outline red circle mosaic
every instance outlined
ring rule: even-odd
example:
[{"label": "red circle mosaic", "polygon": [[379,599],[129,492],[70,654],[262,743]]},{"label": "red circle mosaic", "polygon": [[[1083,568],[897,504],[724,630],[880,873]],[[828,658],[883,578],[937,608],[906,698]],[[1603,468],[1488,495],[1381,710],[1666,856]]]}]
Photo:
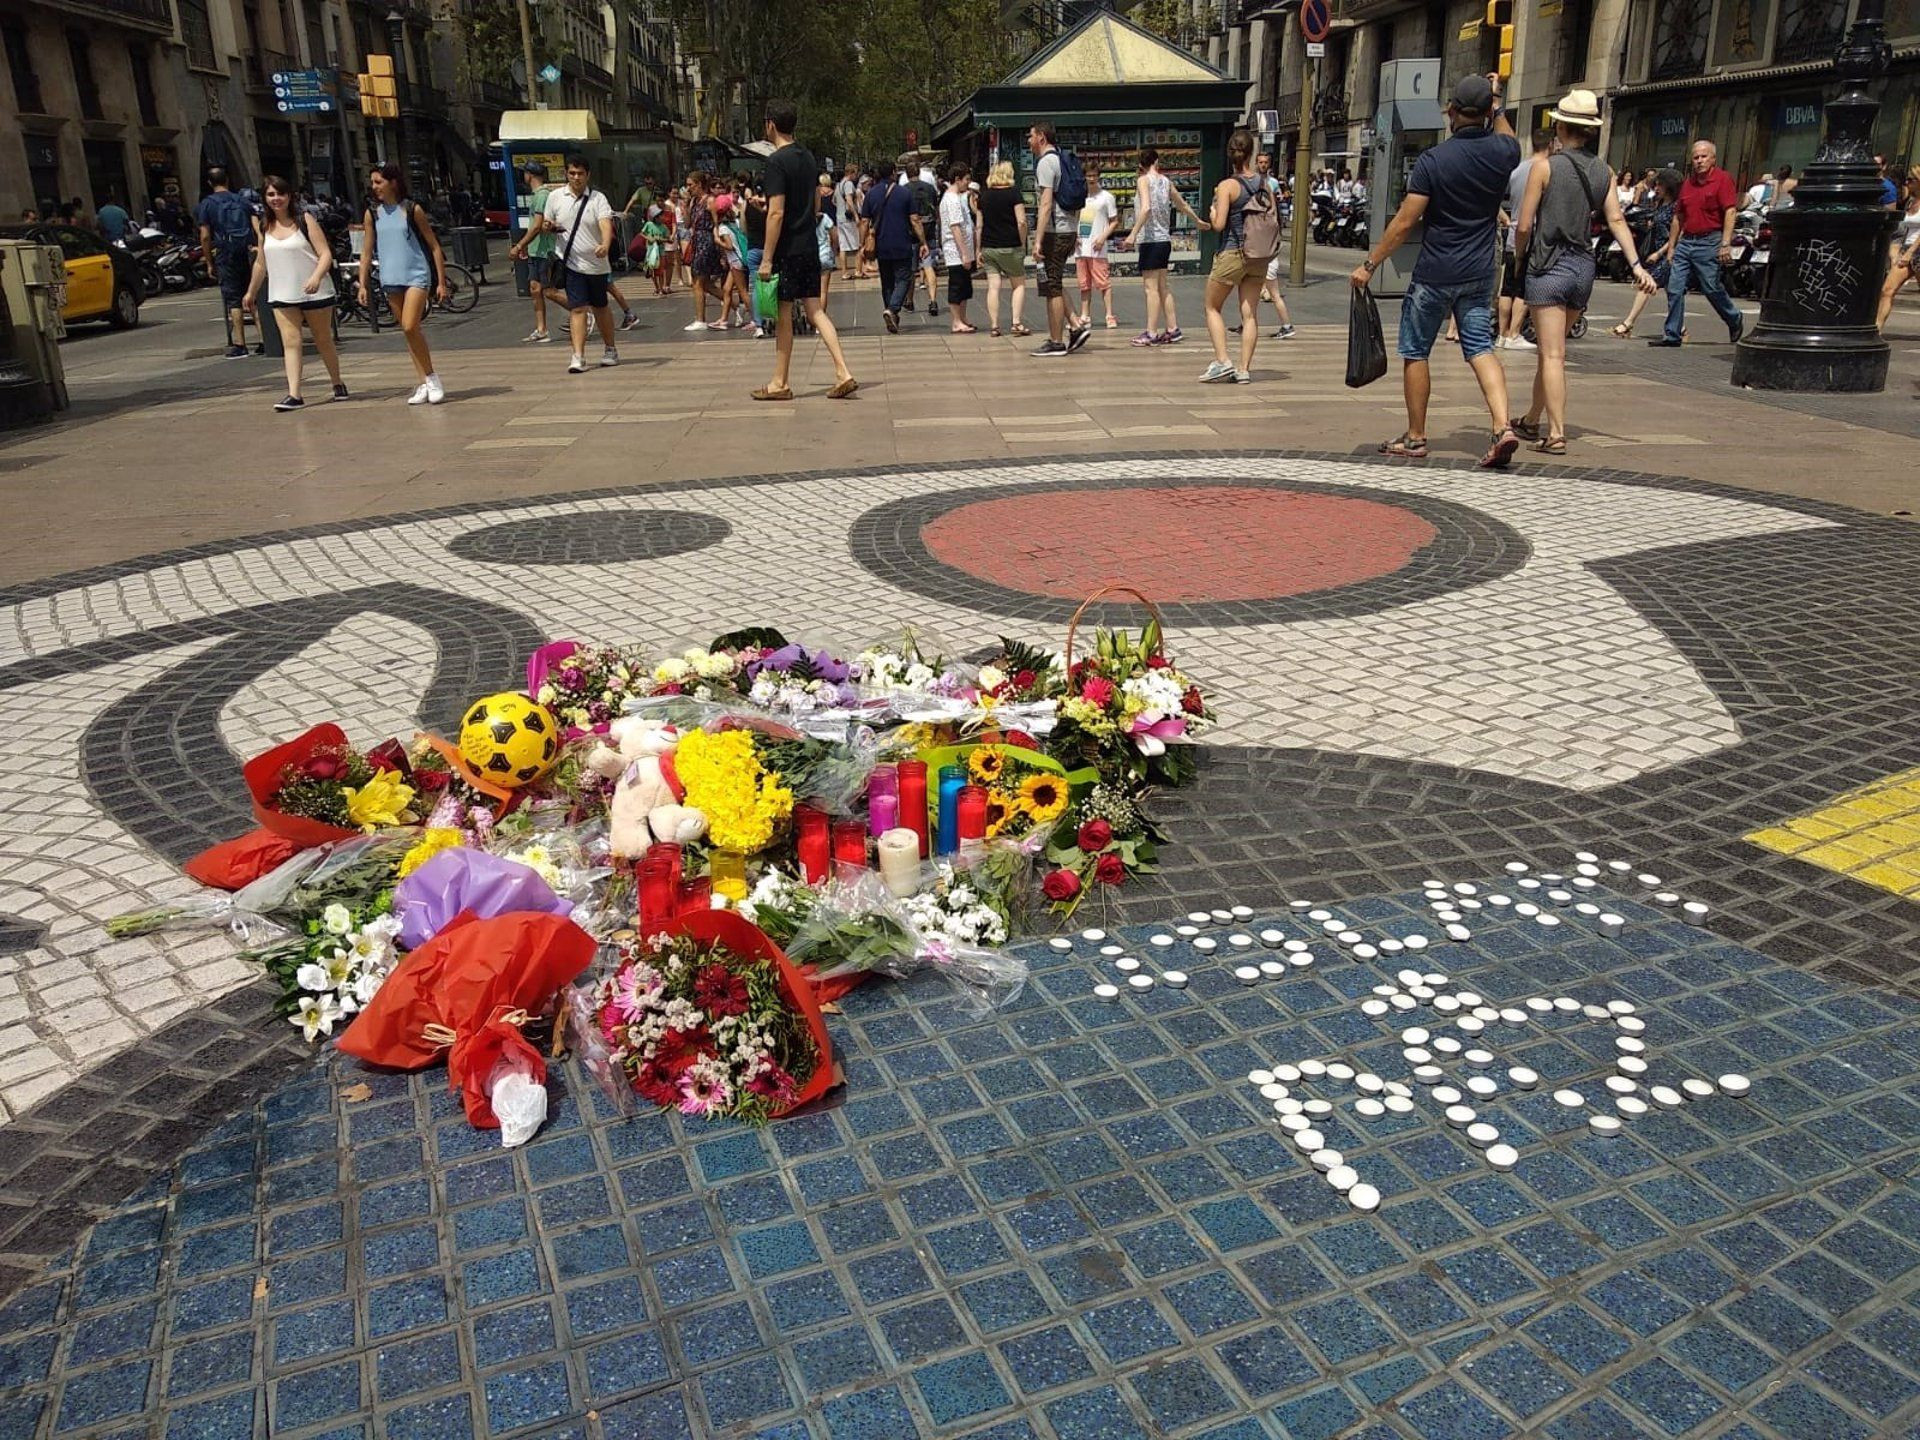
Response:
[{"label": "red circle mosaic", "polygon": [[984,500],[951,509],[922,527],[922,542],[937,561],[982,580],[1020,592],[1078,600],[1107,582],[1123,581],[1168,604],[1275,599],[1329,590],[1395,573],[1437,536],[1436,528],[1422,516],[1390,503],[1308,491],[1222,485],[1037,492]]}]

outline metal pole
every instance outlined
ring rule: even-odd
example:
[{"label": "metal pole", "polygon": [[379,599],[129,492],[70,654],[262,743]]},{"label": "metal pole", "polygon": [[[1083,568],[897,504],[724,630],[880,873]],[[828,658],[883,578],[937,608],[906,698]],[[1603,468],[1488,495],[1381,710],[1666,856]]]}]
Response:
[{"label": "metal pole", "polygon": [[394,65],[397,121],[398,162],[407,176],[410,188],[420,188],[412,164],[412,148],[409,144],[408,117],[410,78],[405,39],[405,19],[396,6],[386,16]]},{"label": "metal pole", "polygon": [[531,19],[528,0],[516,0],[523,55],[523,63],[525,71],[525,100],[529,109],[538,108],[536,96],[536,82]]},{"label": "metal pole", "polygon": [[1311,157],[1311,124],[1317,75],[1317,62],[1303,58],[1300,116],[1294,163],[1293,208],[1289,281],[1296,286],[1305,284],[1308,233],[1313,218],[1309,172]]}]

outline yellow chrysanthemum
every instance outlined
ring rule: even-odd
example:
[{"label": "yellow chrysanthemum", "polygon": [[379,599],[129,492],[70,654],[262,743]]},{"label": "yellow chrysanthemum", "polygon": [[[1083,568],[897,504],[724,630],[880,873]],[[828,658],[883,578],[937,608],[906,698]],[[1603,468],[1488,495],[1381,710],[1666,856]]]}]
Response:
[{"label": "yellow chrysanthemum", "polygon": [[794,798],[777,773],[766,771],[759,761],[750,731],[736,730],[715,734],[695,730],[683,738],[675,754],[674,767],[686,791],[686,803],[707,816],[711,843],[718,848],[754,853],[770,844],[777,823],[791,813]]},{"label": "yellow chrysanthemum", "polygon": [[1021,804],[1028,814],[1037,824],[1046,824],[1058,819],[1068,806],[1068,788],[1060,777],[1042,772],[1029,776],[1020,783]]},{"label": "yellow chrysanthemum", "polygon": [[402,858],[397,871],[398,876],[403,878],[444,850],[461,847],[464,838],[458,829],[447,827],[430,827],[424,831],[421,838]]},{"label": "yellow chrysanthemum", "polygon": [[393,771],[377,770],[361,788],[345,787],[348,817],[364,831],[370,832],[380,827],[400,824],[416,792]]}]

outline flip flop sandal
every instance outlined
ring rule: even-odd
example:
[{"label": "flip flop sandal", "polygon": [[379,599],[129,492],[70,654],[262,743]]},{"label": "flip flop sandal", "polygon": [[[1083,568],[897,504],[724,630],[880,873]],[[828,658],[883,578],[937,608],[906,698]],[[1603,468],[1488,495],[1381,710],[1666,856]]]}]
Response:
[{"label": "flip flop sandal", "polygon": [[1002,331],[1000,327],[994,325],[989,332],[990,336],[994,338],[998,338],[1002,336]]},{"label": "flip flop sandal", "polygon": [[1034,332],[1028,327],[1023,324],[1017,324],[1012,327],[1010,332],[1013,337],[1019,338],[1030,337]]},{"label": "flip flop sandal", "polygon": [[790,388],[776,391],[763,387],[751,391],[751,398],[757,401],[792,401],[795,395]]},{"label": "flip flop sandal", "polygon": [[1623,324],[1619,324],[1611,328],[1610,332],[1614,337],[1622,339],[1630,339],[1632,335],[1632,327]]},{"label": "flip flop sandal", "polygon": [[1549,456],[1564,457],[1567,453],[1567,439],[1563,437],[1546,437],[1541,439],[1535,444],[1531,448],[1538,453]]},{"label": "flip flop sandal", "polygon": [[1510,427],[1518,436],[1530,442],[1538,442],[1542,437],[1542,432],[1539,426],[1522,418],[1515,418],[1510,421]]},{"label": "flip flop sandal", "polygon": [[977,327],[970,326],[953,327],[950,333],[961,335],[970,335],[979,333]]},{"label": "flip flop sandal", "polygon": [[1492,434],[1490,447],[1479,463],[1479,467],[1485,469],[1505,469],[1519,448],[1520,442],[1511,425],[1507,429]]},{"label": "flip flop sandal", "polygon": [[1389,441],[1383,442],[1377,447],[1377,453],[1398,458],[1427,458],[1429,451],[1427,440],[1413,440],[1409,434],[1403,432],[1401,436]]}]

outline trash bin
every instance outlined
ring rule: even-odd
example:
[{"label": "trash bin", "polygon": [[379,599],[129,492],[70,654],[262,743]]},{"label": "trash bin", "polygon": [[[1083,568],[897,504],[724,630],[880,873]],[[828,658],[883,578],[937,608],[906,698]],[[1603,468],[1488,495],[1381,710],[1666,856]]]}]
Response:
[{"label": "trash bin", "polygon": [[456,226],[449,231],[454,262],[474,271],[483,270],[489,261],[486,231],[481,226]]}]

